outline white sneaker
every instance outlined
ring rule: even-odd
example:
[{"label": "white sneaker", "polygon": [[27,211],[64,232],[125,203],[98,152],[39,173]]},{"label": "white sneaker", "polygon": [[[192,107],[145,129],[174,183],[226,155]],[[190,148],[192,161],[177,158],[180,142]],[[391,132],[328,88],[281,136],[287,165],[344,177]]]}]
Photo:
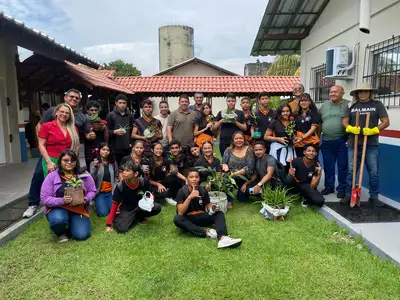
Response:
[{"label": "white sneaker", "polygon": [[209,228],[208,230],[207,228],[206,235],[207,237],[211,239],[217,239],[217,233],[215,229],[211,228]]},{"label": "white sneaker", "polygon": [[67,236],[68,235],[63,234],[57,237],[57,241],[60,243],[64,243],[68,241],[69,240]]},{"label": "white sneaker", "polygon": [[240,246],[242,242],[242,240],[240,239],[235,239],[229,236],[223,236],[218,242],[218,249],[227,248],[235,248]]},{"label": "white sneaker", "polygon": [[25,218],[31,218],[37,211],[38,206],[36,205],[31,205],[33,206],[29,206],[25,212],[24,212],[22,217]]},{"label": "white sneaker", "polygon": [[165,198],[166,202],[171,205],[176,206],[177,204],[177,202],[171,198]]},{"label": "white sneaker", "polygon": [[308,202],[305,200],[303,200],[301,204],[303,206],[301,207],[307,208],[308,206]]}]

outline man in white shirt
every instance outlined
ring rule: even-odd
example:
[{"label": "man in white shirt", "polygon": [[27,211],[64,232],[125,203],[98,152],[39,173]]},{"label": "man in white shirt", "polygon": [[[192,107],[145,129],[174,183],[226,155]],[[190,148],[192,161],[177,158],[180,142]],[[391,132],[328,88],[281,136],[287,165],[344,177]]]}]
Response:
[{"label": "man in white shirt", "polygon": [[164,149],[165,151],[169,145],[167,133],[168,121],[169,113],[170,113],[169,109],[169,105],[167,101],[162,100],[159,104],[159,108],[160,112],[155,118],[161,121],[162,127],[162,131],[163,137],[160,141]]}]

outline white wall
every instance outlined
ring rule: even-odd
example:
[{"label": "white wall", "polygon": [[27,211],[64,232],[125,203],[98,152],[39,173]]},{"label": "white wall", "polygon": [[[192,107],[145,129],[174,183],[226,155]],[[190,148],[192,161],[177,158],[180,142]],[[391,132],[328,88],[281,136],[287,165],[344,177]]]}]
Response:
[{"label": "white wall", "polygon": [[[311,68],[325,63],[325,51],[328,47],[340,45],[345,45],[352,49],[356,43],[360,43],[356,67],[353,71],[354,76],[354,80],[336,80],[336,83],[345,87],[345,98],[351,99],[349,92],[362,82],[364,63],[367,58],[365,56],[365,49],[368,45],[372,45],[383,41],[395,36],[400,35],[400,0],[371,0],[371,33],[367,35],[358,30],[359,10],[359,0],[336,0],[330,1],[311,31],[309,36],[302,41],[301,48],[301,64],[302,68],[301,77],[301,81],[305,86],[306,90],[310,90]],[[391,121],[390,129],[400,129],[400,107],[395,108],[390,108],[389,114]]]},{"label": "white wall", "polygon": [[[21,162],[21,157],[19,135],[18,117],[19,107],[18,87],[15,64],[15,56],[17,53],[17,46],[4,39],[0,39],[0,95],[2,120],[2,124],[0,124],[0,130],[2,130],[2,134],[0,134],[0,138],[2,138],[4,145],[4,150],[7,163],[14,162]],[[13,137],[13,142],[9,143],[9,136],[11,133]],[[7,96],[10,100],[10,105],[7,105]],[[2,144],[0,141],[0,148]]]}]

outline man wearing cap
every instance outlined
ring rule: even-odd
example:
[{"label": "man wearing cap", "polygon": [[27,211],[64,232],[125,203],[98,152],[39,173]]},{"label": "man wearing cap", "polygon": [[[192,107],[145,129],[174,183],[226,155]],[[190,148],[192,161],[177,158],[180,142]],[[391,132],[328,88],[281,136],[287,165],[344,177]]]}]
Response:
[{"label": "man wearing cap", "polygon": [[[379,133],[390,125],[388,114],[385,107],[381,102],[374,99],[379,90],[373,89],[369,83],[362,83],[354,90],[350,94],[355,99],[343,119],[343,126],[349,134],[348,161],[348,167],[347,184],[345,196],[340,202],[346,204],[350,202],[350,198],[352,185],[353,167],[353,157],[357,154],[357,171],[360,165],[364,136],[368,136],[367,141],[367,145],[365,159],[366,168],[369,176],[369,192],[370,196],[369,201],[376,206],[380,206],[384,205],[379,200]],[[358,145],[358,153],[354,154],[354,136],[359,134]],[[369,112],[370,116],[369,126],[366,128],[366,113]],[[359,126],[355,126],[357,112],[359,112]]]},{"label": "man wearing cap", "polygon": [[325,177],[324,178],[324,182],[325,188],[321,191],[322,195],[327,195],[335,192],[335,167],[337,163],[338,175],[338,185],[336,189],[338,198],[344,198],[345,196],[347,172],[348,172],[347,142],[348,136],[345,130],[342,126],[342,119],[347,110],[350,101],[343,99],[344,91],[343,87],[339,85],[335,85],[330,89],[329,96],[329,101],[325,101],[321,106],[319,110],[322,122],[322,133],[323,133],[321,146],[320,148],[322,153]]}]

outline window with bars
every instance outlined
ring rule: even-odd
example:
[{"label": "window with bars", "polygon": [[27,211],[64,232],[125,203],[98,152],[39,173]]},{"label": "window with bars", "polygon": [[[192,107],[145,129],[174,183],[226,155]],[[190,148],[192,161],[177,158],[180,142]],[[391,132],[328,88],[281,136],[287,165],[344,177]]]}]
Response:
[{"label": "window with bars", "polygon": [[324,64],[311,68],[311,78],[310,93],[315,103],[321,103],[329,99],[329,91],[331,87],[335,85],[335,80],[327,79],[325,78],[326,70],[326,66],[327,65]]},{"label": "window with bars", "polygon": [[377,98],[387,107],[400,107],[400,36],[393,36],[392,38],[376,44],[372,45],[366,47],[363,74],[363,80],[369,82],[374,87],[378,89],[378,93]]}]

